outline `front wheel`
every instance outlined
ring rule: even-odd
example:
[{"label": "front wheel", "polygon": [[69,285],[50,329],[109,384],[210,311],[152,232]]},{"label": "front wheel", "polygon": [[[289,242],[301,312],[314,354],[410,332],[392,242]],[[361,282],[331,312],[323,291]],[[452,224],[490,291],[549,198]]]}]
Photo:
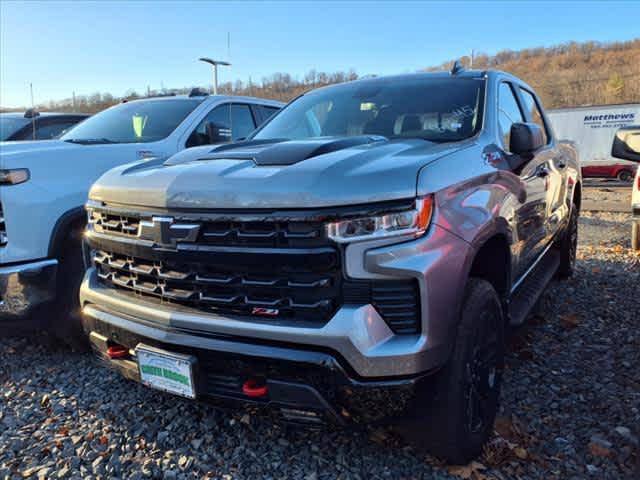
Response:
[{"label": "front wheel", "polygon": [[640,220],[635,220],[633,222],[632,220],[632,225],[631,246],[632,250],[640,251]]},{"label": "front wheel", "polygon": [[560,263],[557,274],[562,279],[570,278],[573,274],[575,267],[577,251],[578,235],[578,210],[575,204],[572,203],[569,223],[558,246],[560,253]]},{"label": "front wheel", "polygon": [[445,367],[437,373],[434,379],[435,395],[427,402],[416,406],[415,419],[416,431],[409,440],[430,453],[456,464],[467,463],[480,454],[492,431],[497,409],[504,365],[504,320],[500,298],[490,283],[484,280],[472,278],[467,283],[455,345],[451,357]]},{"label": "front wheel", "polygon": [[53,332],[59,340],[78,351],[88,351],[88,341],[82,329],[79,300],[79,290],[85,270],[81,244],[81,230],[74,230],[67,239],[65,247],[60,254],[57,279],[57,291],[55,305],[55,312],[53,316]]}]

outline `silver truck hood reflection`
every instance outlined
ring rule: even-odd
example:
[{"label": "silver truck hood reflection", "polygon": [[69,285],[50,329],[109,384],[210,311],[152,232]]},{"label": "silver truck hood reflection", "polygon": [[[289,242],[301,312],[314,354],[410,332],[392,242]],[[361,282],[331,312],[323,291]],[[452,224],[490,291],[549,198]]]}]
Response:
[{"label": "silver truck hood reflection", "polygon": [[[136,206],[176,209],[248,209],[301,208],[364,204],[412,197],[416,195],[416,185],[419,169],[435,160],[470,145],[472,142],[437,144],[418,139],[389,141],[377,139],[373,142],[342,148],[341,139],[316,139],[311,141],[283,142],[264,144],[247,143],[215,149],[209,146],[187,149],[170,158],[167,162],[152,161],[118,167],[104,174],[90,190],[91,200]],[[274,158],[273,152],[278,152],[273,161],[265,162],[257,159]]]}]

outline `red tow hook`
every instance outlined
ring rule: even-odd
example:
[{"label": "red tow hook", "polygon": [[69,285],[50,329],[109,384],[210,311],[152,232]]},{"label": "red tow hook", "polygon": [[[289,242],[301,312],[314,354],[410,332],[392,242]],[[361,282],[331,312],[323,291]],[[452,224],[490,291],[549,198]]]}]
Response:
[{"label": "red tow hook", "polygon": [[268,389],[265,381],[254,378],[250,378],[246,381],[245,381],[242,387],[242,390],[245,395],[252,398],[256,398],[263,397],[267,395]]},{"label": "red tow hook", "polygon": [[129,350],[125,347],[121,345],[115,344],[117,345],[112,345],[107,348],[107,356],[111,359],[121,359],[129,356]]}]

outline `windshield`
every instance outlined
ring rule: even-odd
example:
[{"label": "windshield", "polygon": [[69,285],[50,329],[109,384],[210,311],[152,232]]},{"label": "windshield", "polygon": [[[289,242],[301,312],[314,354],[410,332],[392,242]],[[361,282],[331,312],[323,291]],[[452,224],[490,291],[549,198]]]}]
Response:
[{"label": "windshield", "polygon": [[279,138],[284,139],[301,139],[326,136],[382,135],[388,138],[420,138],[436,142],[457,141],[474,135],[481,127],[484,80],[468,78],[423,78],[406,79],[382,78],[378,80],[357,81],[309,93],[296,100],[275,116],[252,138],[259,139]]},{"label": "windshield", "polygon": [[4,116],[0,115],[0,141],[5,141],[8,139],[19,130],[27,125],[32,120],[28,119]]},{"label": "windshield", "polygon": [[167,137],[201,101],[200,99],[188,99],[173,99],[136,101],[117,105],[101,112],[89,118],[71,129],[60,138],[66,142],[87,143],[144,143],[157,141]]}]

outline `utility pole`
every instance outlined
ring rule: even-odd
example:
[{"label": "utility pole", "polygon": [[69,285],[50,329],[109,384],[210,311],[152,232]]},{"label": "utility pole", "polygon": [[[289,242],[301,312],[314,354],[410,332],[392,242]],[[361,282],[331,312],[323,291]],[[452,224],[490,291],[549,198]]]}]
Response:
[{"label": "utility pole", "polygon": [[73,110],[75,113],[76,109],[76,95],[74,90],[72,93],[72,102]]},{"label": "utility pole", "polygon": [[218,82],[217,78],[217,69],[218,65],[225,66],[231,66],[231,63],[223,61],[210,59],[212,58],[203,57],[198,59],[213,66],[213,80],[212,93],[217,96],[217,86]]},{"label": "utility pole", "polygon": [[474,51],[472,48],[470,58],[470,66],[471,70],[473,68],[474,56]]}]

